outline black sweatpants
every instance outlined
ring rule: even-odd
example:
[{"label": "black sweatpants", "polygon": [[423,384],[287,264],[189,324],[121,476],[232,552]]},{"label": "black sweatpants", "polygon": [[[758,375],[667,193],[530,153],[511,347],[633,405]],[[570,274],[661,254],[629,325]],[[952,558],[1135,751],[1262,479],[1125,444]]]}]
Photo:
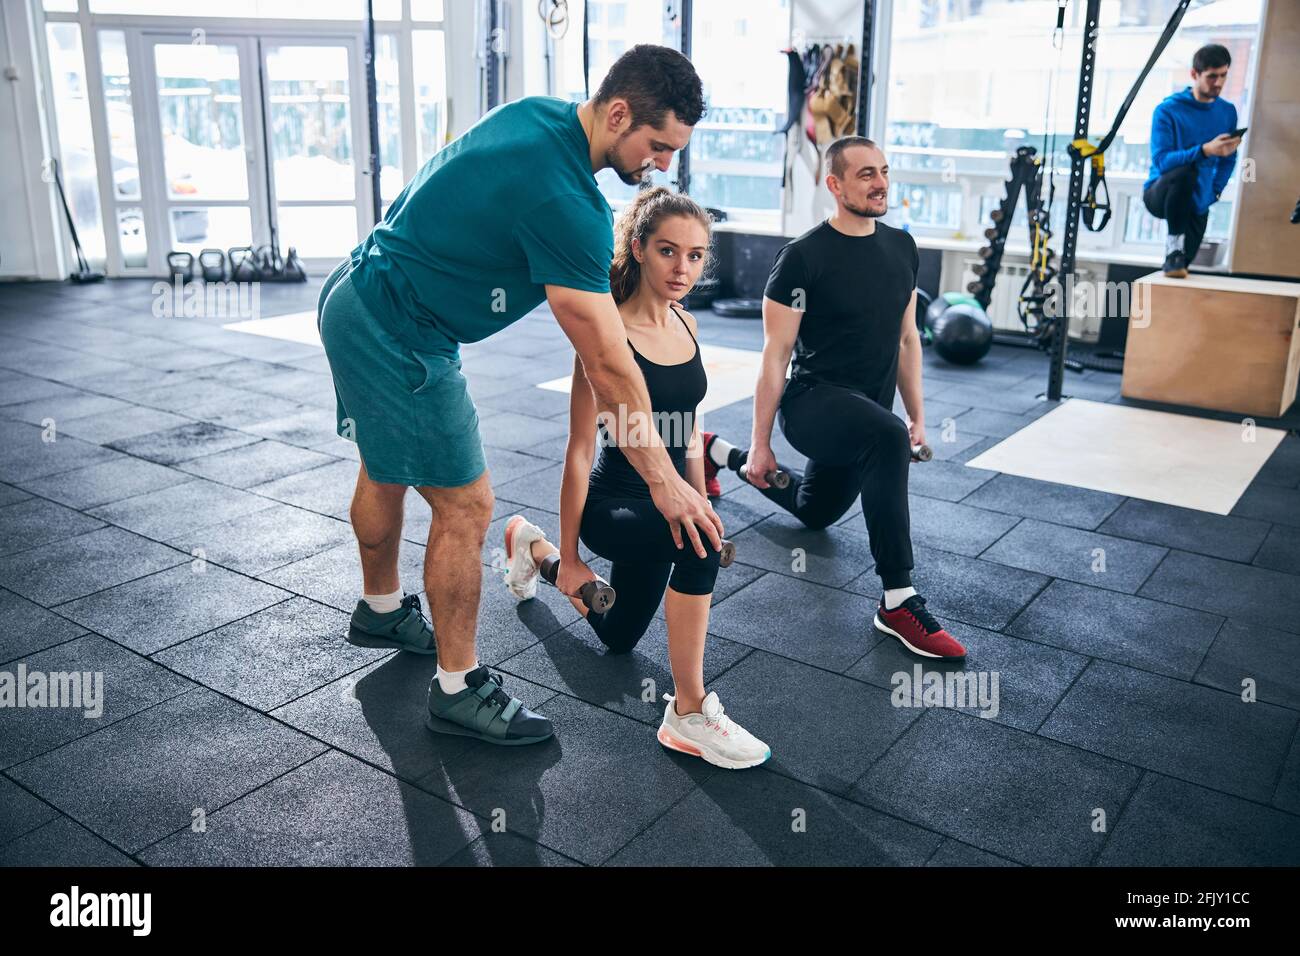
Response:
[{"label": "black sweatpants", "polygon": [[682,594],[711,595],[717,577],[720,555],[702,535],[707,556],[701,559],[685,534],[681,550],[675,546],[668,523],[650,499],[612,497],[587,500],[580,528],[580,539],[590,550],[612,562],[609,584],[617,592],[614,606],[602,614],[589,610],[586,619],[602,642],[613,652],[622,653],[632,650],[646,632],[668,586]]},{"label": "black sweatpants", "polygon": [[1208,221],[1208,213],[1197,213],[1193,201],[1193,191],[1197,176],[1197,170],[1194,164],[1177,167],[1162,175],[1145,190],[1143,196],[1144,204],[1152,216],[1166,221],[1169,235],[1184,235],[1183,251],[1188,264],[1194,259],[1203,239]]},{"label": "black sweatpants", "polygon": [[827,528],[845,514],[859,493],[876,571],[886,589],[910,587],[913,564],[907,491],[912,443],[905,423],[894,414],[862,392],[834,385],[792,383],[787,386],[779,408],[778,421],[787,441],[809,460],[802,476],[792,473],[789,487],[759,489],[765,496],[791,513],[811,529]]}]

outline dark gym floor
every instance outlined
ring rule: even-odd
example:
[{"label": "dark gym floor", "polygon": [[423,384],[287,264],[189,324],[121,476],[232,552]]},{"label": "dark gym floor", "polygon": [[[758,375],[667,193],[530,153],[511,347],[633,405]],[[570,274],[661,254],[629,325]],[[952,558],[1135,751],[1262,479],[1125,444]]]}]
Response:
[{"label": "dark gym floor", "polygon": [[[927,354],[928,423],[954,418],[957,438],[911,472],[918,587],[970,652],[966,669],[1000,673],[1001,711],[993,720],[969,710],[891,707],[890,675],[914,663],[868,628],[878,591],[859,509],[825,532],[804,531],[730,474],[717,507],[741,556],[720,578],[705,674],[731,714],[772,746],[773,759],[762,769],[731,773],[662,750],[653,736],[670,681],[662,621],[630,657],[606,657],[567,602],[545,587],[534,602],[517,606],[490,567],[506,516],[521,510],[554,536],[568,399],[532,385],[569,373],[571,350],[544,310],[464,354],[499,503],[484,553],[480,656],[507,674],[508,688],[555,721],[557,739],[537,747],[499,748],[431,735],[420,722],[433,659],[355,649],[340,638],[361,583],[347,511],[357,468],[353,446],[333,436],[333,392],[319,348],[220,329],[223,319],[155,319],[149,282],[117,281],[82,288],[56,284],[0,286],[0,671],[102,671],[108,704],[99,720],[65,709],[0,709],[0,863],[9,864],[1146,864],[1300,864],[1300,439],[1289,435],[1228,518],[972,469],[962,463],[1044,412],[1045,357],[1000,346],[977,367],[959,369]],[[403,544],[403,582],[417,588],[430,513],[412,492]],[[705,342],[759,349],[761,323],[698,314]],[[314,309],[317,285],[262,288],[263,315]],[[744,443],[752,414],[748,399],[703,416],[704,427]],[[1067,394],[1117,401],[1119,377],[1091,372],[1067,377]],[[1121,573],[1072,577],[1061,570],[1098,546]],[[794,547],[807,551],[807,570],[790,570]],[[1256,682],[1258,701],[1242,702],[1243,679]],[[803,463],[777,436],[782,463]],[[58,440],[41,441],[50,418]]]}]

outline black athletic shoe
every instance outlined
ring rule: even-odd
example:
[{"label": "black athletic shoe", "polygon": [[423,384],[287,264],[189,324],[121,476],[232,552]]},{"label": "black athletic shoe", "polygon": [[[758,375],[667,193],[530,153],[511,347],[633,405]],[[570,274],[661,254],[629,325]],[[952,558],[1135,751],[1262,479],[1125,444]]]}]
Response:
[{"label": "black athletic shoe", "polygon": [[351,618],[347,641],[356,646],[368,648],[390,648],[426,655],[436,654],[436,643],[432,626],[423,613],[419,597],[414,594],[405,594],[397,610],[381,614],[373,611],[364,599],[359,600]]},{"label": "black athletic shoe", "polygon": [[1168,277],[1177,278],[1185,278],[1188,274],[1188,264],[1185,254],[1180,250],[1174,250],[1167,254],[1163,267],[1163,274]]},{"label": "black athletic shoe", "polygon": [[522,702],[503,690],[501,676],[490,672],[486,666],[480,666],[466,675],[466,689],[453,695],[443,692],[436,676],[431,681],[427,703],[426,726],[435,732],[475,738],[493,744],[510,746],[537,743],[553,736],[553,728],[549,720],[523,706]]}]

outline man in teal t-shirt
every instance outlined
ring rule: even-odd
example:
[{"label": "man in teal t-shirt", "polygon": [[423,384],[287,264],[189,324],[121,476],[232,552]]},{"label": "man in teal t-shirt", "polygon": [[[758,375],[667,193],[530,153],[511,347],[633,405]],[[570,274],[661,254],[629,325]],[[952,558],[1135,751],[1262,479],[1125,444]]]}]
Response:
[{"label": "man in teal t-shirt", "polygon": [[[478,431],[478,417],[460,370],[459,345],[499,333],[546,300],[576,352],[602,408],[651,415],[646,385],[632,357],[608,284],[613,245],[611,212],[593,175],[611,166],[625,183],[637,184],[652,167],[666,172],[674,151],[684,148],[704,109],[700,80],[684,55],[664,47],[639,44],[615,62],[594,97],[581,105],[547,97],[530,97],[498,107],[431,159],[393,202],[382,221],[325,282],[317,319],[336,388],[338,433],[358,443],[361,465],[350,514],[361,552],[364,589],[347,636],[353,644],[438,654],[437,674],[429,687],[427,727],[502,744],[530,744],[552,736],[551,723],[503,691],[501,677],[480,666],[474,644],[482,573],[480,551],[494,503]],[[705,541],[718,550],[723,526],[706,500],[678,475],[662,445],[624,448],[678,539],[704,556]],[[423,573],[434,627],[424,618],[417,594],[404,594],[396,571],[406,488],[414,486],[433,511]]]},{"label": "man in teal t-shirt", "polygon": [[352,281],[360,297],[400,341],[412,348],[455,358],[459,343],[479,341],[508,326],[544,301],[546,283],[600,293],[609,291],[609,265],[612,255],[612,213],[590,170],[589,146],[576,103],[538,95],[500,106],[426,164],[398,196],[385,217],[353,253]]}]

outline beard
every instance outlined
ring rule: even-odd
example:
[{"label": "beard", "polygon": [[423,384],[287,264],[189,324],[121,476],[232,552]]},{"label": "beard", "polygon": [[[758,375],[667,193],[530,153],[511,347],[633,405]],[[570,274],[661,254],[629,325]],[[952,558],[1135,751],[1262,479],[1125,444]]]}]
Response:
[{"label": "beard", "polygon": [[878,218],[887,214],[888,210],[887,196],[881,200],[879,208],[875,208],[866,204],[860,205],[852,203],[847,200],[843,202],[844,208],[850,212],[862,218]]},{"label": "beard", "polygon": [[619,149],[628,134],[624,135],[616,144],[606,151],[605,161],[608,166],[613,169],[623,183],[632,186],[649,185],[649,172],[654,169],[653,163],[649,160],[637,166],[628,168],[624,163]]}]

